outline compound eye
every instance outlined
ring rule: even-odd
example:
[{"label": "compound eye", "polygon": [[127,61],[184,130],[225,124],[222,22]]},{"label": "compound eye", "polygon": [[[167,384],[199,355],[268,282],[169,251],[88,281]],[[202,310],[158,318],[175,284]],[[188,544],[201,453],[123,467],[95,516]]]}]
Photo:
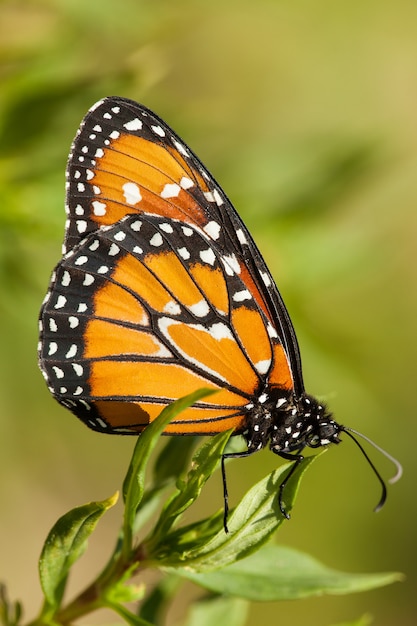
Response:
[{"label": "compound eye", "polygon": [[315,448],[320,446],[321,444],[321,440],[318,434],[313,434],[308,437],[308,441],[307,442],[310,447]]}]

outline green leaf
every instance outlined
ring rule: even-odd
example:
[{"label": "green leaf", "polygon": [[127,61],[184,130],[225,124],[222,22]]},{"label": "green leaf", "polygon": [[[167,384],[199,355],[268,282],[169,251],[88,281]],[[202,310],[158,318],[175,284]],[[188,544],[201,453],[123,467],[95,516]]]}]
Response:
[{"label": "green leaf", "polygon": [[175,479],[185,471],[188,464],[192,449],[201,438],[193,436],[184,436],[180,437],[169,437],[163,448],[156,459],[153,471],[155,484],[159,485],[171,479]]},{"label": "green leaf", "polygon": [[173,551],[181,555],[185,552],[189,552],[195,549],[196,545],[202,545],[209,542],[219,531],[219,527],[223,529],[223,522],[224,512],[223,509],[209,517],[179,528],[169,534],[165,543],[161,543],[156,557],[160,564],[163,553],[172,555]]},{"label": "green leaf", "polygon": [[236,596],[255,601],[272,601],[296,599],[327,594],[338,595],[369,590],[393,583],[402,579],[402,575],[397,573],[353,574],[340,572],[327,567],[312,557],[292,549],[275,545],[268,545],[246,558],[216,571],[198,573],[188,568],[176,569],[177,574],[192,581],[201,586],[215,592]]},{"label": "green leaf", "polygon": [[168,501],[162,511],[149,545],[154,545],[160,541],[164,542],[167,538],[168,532],[184,511],[188,509],[199,496],[204,485],[216,469],[221,456],[232,431],[228,431],[219,434],[211,438],[198,449],[193,457],[190,470],[185,478],[179,478],[177,482],[177,490]]},{"label": "green leaf", "polygon": [[[278,497],[279,488],[286,475],[292,468],[293,464],[285,464],[271,473],[251,488],[245,495],[230,517],[229,524],[229,534],[225,533],[223,528],[208,542],[204,545],[200,545],[195,549],[178,555],[173,550],[163,563],[170,566],[182,567],[186,564],[187,568],[200,572],[221,568],[249,555],[267,541],[282,523],[284,519],[279,508]],[[293,505],[301,476],[318,455],[306,459],[292,475],[285,488],[286,510],[290,511]]]},{"label": "green leaf", "polygon": [[73,509],[60,518],[50,531],[43,547],[39,563],[40,582],[47,604],[44,611],[54,611],[59,605],[63,595],[68,574],[71,567],[78,558],[82,555],[86,548],[88,539],[102,515],[117,502],[118,493],[108,499],[101,502],[93,502]]},{"label": "green leaf", "polygon": [[189,463],[189,458],[191,450],[195,443],[200,438],[191,436],[185,436],[183,437],[169,437],[167,442],[163,447],[158,456],[153,468],[153,476],[152,487],[145,490],[140,506],[136,514],[132,534],[136,535],[138,532],[156,511],[164,490],[173,484]]},{"label": "green leaf", "polygon": [[239,598],[223,597],[216,596],[211,598],[202,600],[191,605],[186,620],[182,626],[217,626],[243,626],[246,622],[249,607],[247,602]]},{"label": "green leaf", "polygon": [[168,424],[173,419],[182,411],[200,399],[215,392],[214,390],[202,389],[176,401],[164,409],[158,417],[158,418],[149,424],[138,438],[123,486],[123,495],[125,502],[125,512],[123,532],[123,550],[126,557],[128,556],[131,550],[135,519],[138,507],[143,497],[145,488],[145,473],[146,467],[152,452],[160,436]]},{"label": "green leaf", "polygon": [[143,526],[150,520],[157,510],[163,495],[164,490],[167,488],[167,485],[160,485],[154,488],[150,488],[145,490],[142,500],[136,514],[132,529],[132,535],[136,535]]}]

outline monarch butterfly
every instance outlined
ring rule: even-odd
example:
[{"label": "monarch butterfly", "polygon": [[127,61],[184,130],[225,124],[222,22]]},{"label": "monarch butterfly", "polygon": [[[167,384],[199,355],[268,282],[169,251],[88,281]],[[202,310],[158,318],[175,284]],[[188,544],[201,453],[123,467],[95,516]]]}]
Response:
[{"label": "monarch butterfly", "polygon": [[[229,429],[245,438],[247,451],[225,454],[222,465],[225,502],[225,527],[227,531],[227,493],[224,458],[249,455],[269,444],[271,451],[299,466],[305,446],[317,447],[340,442],[340,432],[346,432],[360,448],[383,486],[378,510],[386,499],[386,484],[353,434],[361,434],[335,422],[326,406],[305,392],[298,344],[294,329],[280,294],[253,239],[222,189],[187,145],[162,120],[144,106],[120,97],[108,97],[95,104],[84,118],[72,146],[67,167],[67,219],[63,257],[55,269],[40,315],[39,365],[54,397],[94,430],[106,433],[138,434],[172,401],[206,385],[218,392],[192,405],[167,426],[166,434],[215,434]],[[288,517],[283,498],[284,481],[279,494],[280,510]],[[396,481],[401,475],[401,465],[382,450],[397,465]]]}]

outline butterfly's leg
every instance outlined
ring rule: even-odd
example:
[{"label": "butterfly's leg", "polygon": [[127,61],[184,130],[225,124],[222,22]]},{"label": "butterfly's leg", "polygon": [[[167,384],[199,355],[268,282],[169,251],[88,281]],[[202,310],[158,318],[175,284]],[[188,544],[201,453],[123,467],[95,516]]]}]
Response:
[{"label": "butterfly's leg", "polygon": [[223,454],[221,460],[221,466],[223,486],[224,502],[224,516],[223,520],[224,528],[226,534],[229,532],[227,524],[228,518],[229,509],[228,498],[228,493],[226,475],[225,464],[225,460],[229,458],[241,458],[249,456],[257,451],[257,447],[256,449],[243,451],[240,452],[228,453]]},{"label": "butterfly's leg", "polygon": [[279,489],[278,497],[279,507],[282,514],[286,519],[290,519],[290,516],[285,507],[283,499],[283,494],[285,487],[297,468],[304,459],[304,456],[299,453],[288,453],[280,451],[281,452],[277,452],[278,455],[286,460],[293,461],[293,465],[284,479],[281,483]]}]

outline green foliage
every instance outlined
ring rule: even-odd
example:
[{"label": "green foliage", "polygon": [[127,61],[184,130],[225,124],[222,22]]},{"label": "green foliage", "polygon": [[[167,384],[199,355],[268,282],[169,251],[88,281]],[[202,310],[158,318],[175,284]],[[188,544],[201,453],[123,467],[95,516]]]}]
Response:
[{"label": "green foliage", "polygon": [[117,502],[117,494],[103,502],[94,502],[73,509],[59,519],[48,535],[42,551],[39,563],[39,572],[41,585],[45,598],[45,607],[43,611],[53,613],[57,610],[62,600],[68,575],[72,566],[82,555],[87,547],[87,539],[94,530],[101,516]]},{"label": "green foliage", "polygon": [[[135,522],[138,509],[144,495],[145,487],[145,470],[151,454],[160,436],[165,428],[177,413],[202,397],[214,392],[207,390],[203,390],[194,394],[190,403],[189,397],[177,401],[163,411],[158,419],[150,425],[138,439],[128,471],[123,486],[123,493],[125,504],[125,513],[123,531],[123,548],[125,554],[129,554],[132,548],[132,537],[136,527]],[[158,490],[158,484],[156,484],[152,495],[156,498]],[[164,483],[164,473],[162,473],[160,486],[162,487]],[[158,479],[157,474],[154,478]],[[178,517],[180,512],[175,516]]]},{"label": "green foliage", "polygon": [[[102,502],[94,502],[75,508],[60,518],[49,533],[40,556],[39,571],[44,603],[39,615],[29,626],[52,626],[65,625],[100,608],[110,608],[131,626],[150,626],[163,623],[165,610],[176,596],[182,582],[188,580],[209,591],[211,595],[192,604],[183,626],[202,626],[215,623],[219,626],[244,626],[249,600],[262,601],[286,600],[324,594],[344,594],[372,589],[399,580],[399,574],[345,574],[328,568],[311,557],[291,549],[266,543],[284,520],[277,503],[278,489],[290,468],[287,464],[272,472],[249,490],[231,514],[228,535],[223,528],[223,512],[219,511],[204,519],[181,525],[182,517],[200,495],[205,483],[217,468],[231,432],[222,433],[207,440],[194,452],[188,472],[185,461],[194,442],[190,437],[186,446],[179,438],[171,439],[162,451],[154,464],[153,481],[146,485],[149,461],[161,434],[171,419],[182,410],[210,392],[201,389],[166,408],[138,439],[123,486],[125,508],[121,530],[107,564],[94,581],[72,601],[66,604],[65,595],[69,575],[74,565],[87,548],[87,542],[100,519],[117,501],[117,494]],[[3,587],[0,596],[0,613],[3,626],[17,626],[21,620],[21,604],[10,605]],[[294,473],[286,486],[285,494],[287,510],[292,509],[301,477],[314,459],[309,457]],[[149,593],[140,576],[148,569],[159,570],[161,581]],[[140,605],[136,614],[125,606],[133,603]],[[183,459],[173,454],[177,440]],[[171,493],[160,507],[162,495],[170,487]],[[172,468],[166,461],[167,457],[173,461]]]},{"label": "green foliage", "polygon": [[329,568],[310,556],[288,547],[267,544],[248,557],[234,562],[224,568],[198,572],[191,570],[186,571],[181,575],[213,592],[228,594],[254,601],[270,601],[291,600],[327,594],[336,595],[365,591],[386,585],[401,579],[401,575],[394,573],[362,574],[350,574],[337,571]]},{"label": "green foliage", "polygon": [[214,623],[217,626],[241,626],[245,623],[248,610],[248,604],[244,600],[234,597],[215,596],[207,598],[195,603],[191,608],[188,616],[183,626],[213,626]]}]

